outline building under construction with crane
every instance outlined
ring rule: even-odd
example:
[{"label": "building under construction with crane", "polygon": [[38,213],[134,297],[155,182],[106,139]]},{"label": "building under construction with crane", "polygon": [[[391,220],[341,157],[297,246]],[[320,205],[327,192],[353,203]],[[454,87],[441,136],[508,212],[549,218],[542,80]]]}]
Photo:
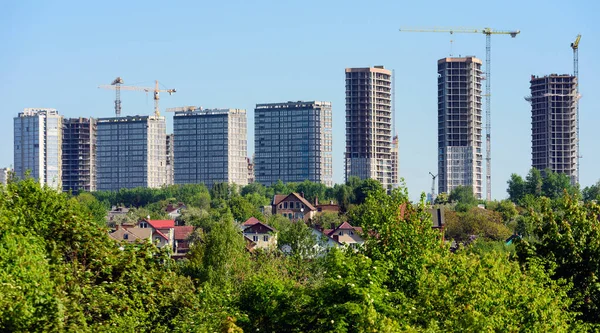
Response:
[{"label": "building under construction with crane", "polygon": [[482,101],[481,90],[482,80],[481,61],[473,56],[457,58],[445,58],[438,60],[438,180],[439,192],[449,193],[458,186],[465,186],[472,187],[475,198],[482,199],[482,160]]},{"label": "building under construction with crane", "polygon": [[577,106],[578,102],[577,85],[577,79],[574,75],[566,74],[561,75],[553,74],[541,77],[532,76],[530,82],[531,96],[525,98],[531,103],[532,139],[532,167],[543,171],[549,169],[558,173],[563,173],[570,177],[572,184],[576,184],[578,180],[578,159]]}]

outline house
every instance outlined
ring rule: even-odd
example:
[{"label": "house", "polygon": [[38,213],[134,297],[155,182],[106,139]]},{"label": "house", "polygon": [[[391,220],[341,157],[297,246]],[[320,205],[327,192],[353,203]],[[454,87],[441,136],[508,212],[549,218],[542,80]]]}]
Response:
[{"label": "house", "polygon": [[295,193],[295,192],[288,195],[275,195],[272,204],[272,214],[280,214],[294,221],[302,220],[306,223],[315,216],[317,209],[309,202],[305,199],[303,194]]},{"label": "house", "polygon": [[[273,249],[277,247],[277,230],[257,220],[256,221],[252,221],[247,225],[243,225],[243,235],[246,239],[247,247],[250,245],[251,249],[259,248],[266,249],[271,248]],[[248,223],[249,221],[244,222]],[[254,243],[254,245],[250,244]]]},{"label": "house", "polygon": [[152,231],[152,240],[154,244],[158,247],[162,247],[166,246],[173,247],[174,238],[174,234],[175,220],[153,220],[145,219],[138,222],[137,226],[141,228],[150,228]]},{"label": "house", "polygon": [[140,241],[144,241],[151,242],[152,230],[148,228],[141,228],[134,226],[128,227],[126,228],[117,226],[117,230],[109,234],[110,237],[118,241],[125,241],[129,243],[134,243],[139,240]]},{"label": "house", "polygon": [[322,229],[323,234],[337,242],[341,244],[350,245],[351,247],[355,247],[363,244],[365,242],[360,235],[364,232],[361,227],[354,227],[347,222],[343,222],[341,225],[336,228],[330,229]]},{"label": "house", "polygon": [[317,243],[315,247],[316,252],[319,253],[328,252],[330,248],[339,247],[343,245],[343,244],[336,240],[335,240],[324,233],[324,229],[318,228],[311,228],[312,236],[316,239]]},{"label": "house", "polygon": [[334,202],[330,200],[328,204],[320,204],[318,200],[318,197],[316,197],[314,207],[318,210],[316,211],[320,213],[323,212],[329,212],[338,213],[339,215],[340,209],[340,208],[338,204],[334,204]]},{"label": "house", "polygon": [[180,216],[181,216],[183,210],[187,209],[187,206],[183,203],[179,202],[181,203],[175,204],[168,204],[165,210],[170,218],[174,220],[175,220]]},{"label": "house", "polygon": [[194,226],[175,226],[174,229],[173,252],[173,256],[182,256],[188,253],[190,248],[192,244],[189,239],[189,238],[194,231]]},{"label": "house", "polygon": [[123,207],[112,206],[111,210],[107,212],[106,220],[108,224],[112,224],[114,221],[115,217],[120,216],[126,216],[129,211],[129,208]]}]

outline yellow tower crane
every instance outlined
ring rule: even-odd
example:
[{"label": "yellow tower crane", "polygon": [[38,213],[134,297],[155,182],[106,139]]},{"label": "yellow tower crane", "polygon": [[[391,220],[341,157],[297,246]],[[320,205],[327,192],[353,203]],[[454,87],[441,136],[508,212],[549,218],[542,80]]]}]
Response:
[{"label": "yellow tower crane", "polygon": [[102,85],[97,88],[115,90],[117,91],[117,99],[114,104],[118,106],[117,118],[120,114],[120,90],[141,91],[148,93],[153,91],[154,97],[154,114],[156,117],[160,117],[159,103],[160,97],[159,92],[165,92],[171,95],[176,92],[176,89],[159,89],[159,85],[158,81],[155,81],[155,88],[146,87],[130,86],[126,86],[119,84],[115,84],[115,82],[123,82],[119,76],[111,85]]},{"label": "yellow tower crane", "polygon": [[491,98],[491,35],[509,35],[514,38],[521,32],[518,30],[506,31],[500,30],[496,30],[489,28],[478,29],[462,28],[441,28],[421,29],[401,28],[400,32],[438,32],[454,34],[455,33],[476,33],[486,35],[486,62],[485,71],[486,89],[485,93],[486,101],[486,199],[491,202]]}]

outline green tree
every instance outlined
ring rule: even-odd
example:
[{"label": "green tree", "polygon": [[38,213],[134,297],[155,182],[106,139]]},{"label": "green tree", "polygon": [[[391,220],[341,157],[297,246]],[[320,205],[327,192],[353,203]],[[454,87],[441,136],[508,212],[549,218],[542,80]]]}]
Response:
[{"label": "green tree", "polygon": [[228,205],[233,215],[235,221],[242,223],[246,221],[249,217],[254,217],[260,220],[264,220],[264,218],[260,211],[250,202],[243,197],[239,196],[235,196],[230,199]]},{"label": "green tree", "polygon": [[504,225],[501,213],[493,211],[474,207],[466,212],[453,212],[447,209],[445,212],[446,223],[445,228],[445,237],[460,242],[469,242],[471,236],[475,236],[480,237],[486,240],[499,241],[504,241],[513,233]]},{"label": "green tree", "polygon": [[543,178],[539,170],[535,168],[532,168],[526,177],[526,188],[527,194],[530,194],[536,197],[538,197],[542,195]]},{"label": "green tree", "polygon": [[573,300],[572,309],[581,313],[580,318],[589,323],[594,323],[596,328],[600,327],[600,318],[597,314],[600,309],[600,284],[598,280],[600,273],[600,223],[597,218],[600,214],[600,206],[594,203],[583,205],[575,198],[568,196],[553,203],[549,198],[541,198],[541,212],[532,212],[533,236],[517,243],[517,253],[521,262],[527,265],[542,264],[554,280],[569,282],[572,286],[568,293]]},{"label": "green tree", "polygon": [[360,184],[360,185],[355,188],[354,197],[355,195],[355,203],[360,204],[364,202],[368,196],[372,195],[379,196],[384,193],[385,193],[385,189],[384,189],[379,181],[372,179],[364,179]]},{"label": "green tree", "polygon": [[590,186],[584,188],[582,192],[582,196],[584,201],[588,202],[589,201],[598,200],[600,197],[600,181],[597,182],[597,183]]},{"label": "green tree", "polygon": [[468,186],[458,186],[453,189],[449,196],[449,201],[456,203],[455,210],[464,212],[477,205],[477,200],[474,195],[472,187]]},{"label": "green tree", "polygon": [[449,203],[450,202],[448,194],[445,192],[440,192],[436,197],[434,202],[435,204],[444,205]]},{"label": "green tree", "polygon": [[572,186],[569,176],[563,173],[556,173],[549,169],[544,170],[544,175],[542,183],[542,191],[543,195],[547,197],[552,199],[556,199],[562,197],[565,190],[572,195],[578,194],[578,190]]},{"label": "green tree", "polygon": [[513,173],[510,177],[512,177],[507,181],[508,187],[507,191],[509,195],[510,200],[515,203],[520,203],[523,198],[527,193],[528,189],[527,183],[523,179],[522,177],[517,174]]}]

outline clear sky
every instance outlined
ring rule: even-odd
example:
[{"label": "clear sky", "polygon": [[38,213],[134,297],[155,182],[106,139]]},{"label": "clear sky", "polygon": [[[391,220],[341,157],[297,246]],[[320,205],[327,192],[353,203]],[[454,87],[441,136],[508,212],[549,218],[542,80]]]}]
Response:
[{"label": "clear sky", "polygon": [[[254,151],[253,108],[258,103],[304,100],[324,100],[333,102],[333,133],[334,181],[343,182],[343,155],[345,147],[344,68],[382,65],[396,72],[396,124],[400,145],[400,176],[404,178],[413,198],[430,191],[431,179],[428,173],[437,171],[437,59],[451,55],[474,55],[485,60],[485,36],[476,34],[398,33],[399,27],[489,27],[500,30],[522,30],[516,39],[502,35],[492,36],[492,196],[497,199],[506,198],[506,182],[511,173],[526,174],[531,165],[530,144],[530,107],[523,97],[529,94],[530,74],[571,73],[573,69],[571,43],[579,32],[583,36],[580,44],[581,138],[581,184],[586,187],[600,179],[597,130],[600,123],[600,93],[600,26],[597,21],[600,5],[598,1],[499,1],[477,2],[435,1],[226,1],[22,1],[4,2],[0,14],[0,98],[2,105],[0,132],[4,140],[0,147],[0,167],[13,164],[13,118],[25,107],[55,108],[66,117],[106,117],[114,115],[114,91],[96,89],[121,75],[126,84],[150,85],[158,78],[163,88],[177,88],[174,96],[162,95],[161,108],[189,105],[248,109],[248,139],[249,155]],[[123,115],[151,114],[153,106],[152,96],[139,92],[122,92]],[[167,113],[168,129],[172,128],[172,116]]]}]

